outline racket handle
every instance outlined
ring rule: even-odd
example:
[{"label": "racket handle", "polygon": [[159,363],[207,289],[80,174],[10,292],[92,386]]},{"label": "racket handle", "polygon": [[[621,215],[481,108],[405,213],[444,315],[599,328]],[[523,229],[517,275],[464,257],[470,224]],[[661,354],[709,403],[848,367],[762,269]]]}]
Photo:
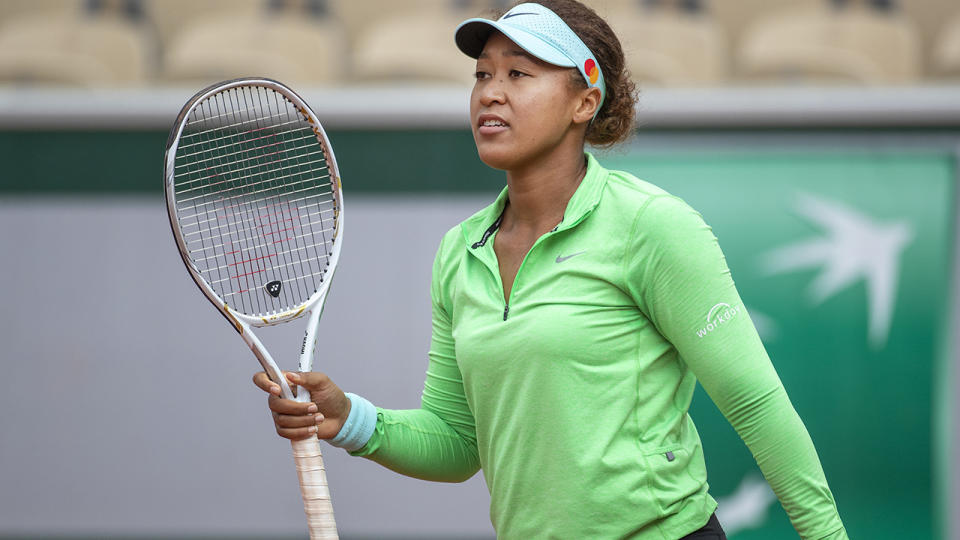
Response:
[{"label": "racket handle", "polygon": [[295,461],[308,524],[310,540],[338,540],[338,535],[328,486],[319,441],[315,436],[306,439],[291,441]]}]

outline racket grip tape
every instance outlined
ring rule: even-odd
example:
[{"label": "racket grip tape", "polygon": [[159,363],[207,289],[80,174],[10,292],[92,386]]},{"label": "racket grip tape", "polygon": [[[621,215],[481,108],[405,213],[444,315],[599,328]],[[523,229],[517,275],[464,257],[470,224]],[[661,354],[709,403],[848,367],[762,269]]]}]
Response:
[{"label": "racket grip tape", "polygon": [[338,540],[338,536],[330,494],[325,473],[319,440],[315,436],[306,439],[291,441],[309,530],[309,536],[311,540]]}]

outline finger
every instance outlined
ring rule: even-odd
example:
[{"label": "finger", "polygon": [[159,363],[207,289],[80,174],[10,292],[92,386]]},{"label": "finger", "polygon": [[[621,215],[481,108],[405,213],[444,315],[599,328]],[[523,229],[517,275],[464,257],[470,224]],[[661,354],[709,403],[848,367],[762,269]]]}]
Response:
[{"label": "finger", "polygon": [[303,384],[298,374],[294,372],[285,372],[283,373],[290,385],[293,396],[296,397],[298,396],[298,391],[299,385]]},{"label": "finger", "polygon": [[317,412],[317,406],[312,402],[306,402],[304,403],[293,400],[286,399],[271,395],[268,400],[268,405],[271,411],[280,414],[299,416],[310,415]]},{"label": "finger", "polygon": [[288,415],[275,413],[273,414],[275,423],[278,427],[289,428],[296,428],[316,426],[323,421],[323,415],[318,413],[315,415]]},{"label": "finger", "polygon": [[281,392],[281,387],[270,379],[265,372],[258,372],[253,376],[253,381],[256,386],[262,390],[268,393],[279,396]]},{"label": "finger", "polygon": [[292,440],[298,440],[305,439],[316,436],[317,428],[316,426],[309,426],[311,427],[293,428],[285,428],[277,427],[277,434],[285,438]]}]

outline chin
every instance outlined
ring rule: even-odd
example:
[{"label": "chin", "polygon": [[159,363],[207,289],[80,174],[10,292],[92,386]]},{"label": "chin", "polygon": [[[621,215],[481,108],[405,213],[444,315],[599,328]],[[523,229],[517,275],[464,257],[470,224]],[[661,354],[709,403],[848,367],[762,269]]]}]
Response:
[{"label": "chin", "polygon": [[493,145],[482,144],[484,145],[477,145],[478,156],[483,163],[494,169],[506,171],[513,169],[518,160],[517,152],[508,145],[498,145],[494,148]]}]

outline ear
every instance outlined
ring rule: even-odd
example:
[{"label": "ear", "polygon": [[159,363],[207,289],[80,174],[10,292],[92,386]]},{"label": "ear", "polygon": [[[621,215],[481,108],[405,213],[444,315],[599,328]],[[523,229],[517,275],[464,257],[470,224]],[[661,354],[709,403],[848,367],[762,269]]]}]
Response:
[{"label": "ear", "polygon": [[592,120],[596,112],[601,105],[601,92],[599,88],[591,87],[581,91],[579,94],[579,101],[574,112],[573,122],[578,124],[587,123]]}]

